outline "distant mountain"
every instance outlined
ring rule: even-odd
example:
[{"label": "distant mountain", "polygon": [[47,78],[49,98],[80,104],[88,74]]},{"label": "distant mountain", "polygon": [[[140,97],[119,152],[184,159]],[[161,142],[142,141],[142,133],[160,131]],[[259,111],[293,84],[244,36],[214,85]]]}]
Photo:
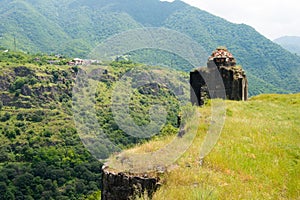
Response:
[{"label": "distant mountain", "polygon": [[[61,53],[73,56],[84,56],[99,43],[112,35],[128,30],[143,27],[164,27],[181,32],[189,36],[203,46],[207,52],[211,52],[218,46],[226,46],[234,55],[247,72],[249,79],[251,95],[262,93],[289,93],[300,92],[300,57],[287,51],[258,33],[251,27],[244,24],[234,24],[177,0],[173,2],[162,2],[158,0],[68,0],[61,1],[57,0],[1,0],[0,5],[0,45],[13,49],[15,45],[18,50],[34,52]],[[186,71],[191,70],[190,66],[184,66]]]},{"label": "distant mountain", "polygon": [[284,36],[274,40],[274,42],[280,45],[284,48],[288,50],[293,53],[295,53],[299,55],[300,55],[300,37],[298,36]]}]

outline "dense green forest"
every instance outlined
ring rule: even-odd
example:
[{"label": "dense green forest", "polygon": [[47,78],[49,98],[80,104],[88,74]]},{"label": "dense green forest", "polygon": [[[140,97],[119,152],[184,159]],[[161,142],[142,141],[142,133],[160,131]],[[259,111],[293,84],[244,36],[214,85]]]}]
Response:
[{"label": "dense green forest", "polygon": [[[0,193],[1,199],[97,199],[101,185],[101,170],[102,164],[95,158],[90,153],[82,144],[73,120],[72,99],[72,90],[79,67],[66,65],[70,58],[58,57],[53,55],[39,54],[30,55],[18,52],[0,52],[0,136],[1,140],[0,149]],[[98,89],[95,95],[96,103],[97,119],[101,127],[115,144],[122,149],[130,147],[146,140],[127,136],[113,120],[112,109],[108,106],[111,102],[111,92],[117,80],[127,71],[133,68],[143,69],[145,66],[123,61],[124,62],[114,62],[106,66],[96,66],[106,72],[96,79],[98,83]],[[149,116],[145,115],[153,103],[158,104],[165,102],[168,109],[167,124],[161,131],[163,135],[176,133],[178,106],[176,97],[165,88],[158,85],[146,85],[135,90],[131,102],[131,114],[134,120],[140,125],[149,123]],[[49,61],[57,61],[55,65],[49,63]]]},{"label": "dense green forest", "polygon": [[[173,2],[162,2],[158,0],[146,0],[142,1],[136,0],[101,0],[97,1],[69,0],[64,1],[50,0],[41,1],[31,0],[20,1],[4,0],[0,2],[0,45],[28,52],[43,52],[80,57],[84,57],[101,42],[114,35],[127,30],[144,27],[165,27],[185,34],[200,44],[209,53],[219,46],[226,46],[234,55],[237,59],[238,63],[244,67],[248,75],[250,84],[250,96],[262,93],[290,93],[299,92],[300,57],[289,52],[261,35],[252,28],[244,24],[234,24],[177,0]],[[164,64],[187,71],[191,71],[191,66],[183,62],[169,62],[173,55],[163,54],[159,52],[155,58],[159,60],[167,60]],[[154,56],[149,51],[147,55],[144,51],[132,56],[139,62],[151,60]]]},{"label": "dense green forest", "polygon": [[70,90],[72,86],[72,78],[75,74],[76,69],[65,66],[62,58],[62,66],[50,66],[46,61],[56,59],[54,56],[49,56],[40,54],[34,55],[30,55],[14,52],[0,54],[0,132],[1,142],[0,149],[1,153],[0,164],[0,193],[1,199],[81,199],[92,195],[96,195],[100,187],[101,173],[100,175],[101,164],[88,153],[84,148],[76,132],[71,116]]}]

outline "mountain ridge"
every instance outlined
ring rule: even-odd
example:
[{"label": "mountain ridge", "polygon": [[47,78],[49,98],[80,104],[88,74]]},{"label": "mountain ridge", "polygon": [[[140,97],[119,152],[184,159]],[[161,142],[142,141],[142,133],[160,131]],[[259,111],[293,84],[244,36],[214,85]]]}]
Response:
[{"label": "mountain ridge", "polygon": [[[141,0],[128,1],[112,0],[114,1],[102,0],[98,1],[66,0],[62,2],[55,0],[38,1],[34,0],[16,1],[7,0],[0,3],[0,18],[1,34],[0,45],[13,49],[15,37],[17,49],[25,51],[36,52],[57,53],[79,57],[84,57],[101,42],[114,35],[132,29],[146,27],[163,27],[178,31],[190,37],[204,47],[206,51],[210,53],[218,46],[226,46],[234,55],[249,75],[256,78],[250,78],[250,95],[254,95],[267,92],[276,93],[292,93],[299,92],[300,57],[290,53],[257,32],[250,26],[243,24],[235,24],[178,0],[171,2],[163,2],[156,0],[139,1]],[[192,68],[187,66],[184,71],[188,71]],[[263,85],[257,85],[258,80]],[[10,8],[10,14],[6,10]]]},{"label": "mountain ridge", "polygon": [[285,36],[278,38],[274,40],[274,42],[280,45],[284,48],[295,54],[300,55],[300,37],[298,36]]}]

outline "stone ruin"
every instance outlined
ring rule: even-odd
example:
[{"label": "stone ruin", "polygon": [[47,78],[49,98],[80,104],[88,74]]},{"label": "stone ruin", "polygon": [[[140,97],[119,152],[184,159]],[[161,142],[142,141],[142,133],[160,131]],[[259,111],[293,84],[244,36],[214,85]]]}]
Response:
[{"label": "stone ruin", "polygon": [[145,199],[152,199],[155,192],[160,186],[159,177],[149,174],[139,174],[141,175],[127,173],[123,172],[115,172],[107,167],[108,166],[103,166],[102,171],[102,177],[101,200],[122,200]]},{"label": "stone ruin", "polygon": [[[207,63],[207,67],[203,67],[196,69],[190,73],[191,95],[191,100],[192,104],[200,106],[204,104],[207,99],[223,97],[230,100],[245,101],[248,99],[248,83],[246,75],[244,71],[241,67],[236,65],[236,61],[232,54],[224,47],[218,47],[212,54],[209,58]],[[221,76],[223,83],[218,83],[216,75]],[[213,86],[208,89],[208,85],[207,81],[214,82],[214,83],[209,84]],[[222,90],[224,94],[224,88],[226,97],[222,94]],[[220,85],[224,83],[224,86]]]},{"label": "stone ruin", "polygon": [[[224,98],[232,100],[247,100],[248,90],[248,82],[244,70],[240,67],[236,65],[236,61],[232,54],[225,48],[219,47],[211,55],[208,60],[207,67],[199,68],[190,73],[191,95],[191,100],[194,105],[203,105],[208,98],[215,98],[223,96]],[[152,199],[153,195],[160,185],[160,180],[154,175],[145,174],[143,175],[132,174],[123,172],[117,172],[111,169],[107,166],[103,166],[102,171],[102,180],[101,199],[106,200],[120,200],[143,199]],[[180,125],[181,116],[178,116],[178,124]]]}]

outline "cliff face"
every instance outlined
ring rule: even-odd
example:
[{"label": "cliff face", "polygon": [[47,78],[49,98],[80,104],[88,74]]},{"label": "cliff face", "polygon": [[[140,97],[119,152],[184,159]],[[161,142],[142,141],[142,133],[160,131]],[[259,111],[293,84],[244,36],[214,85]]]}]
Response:
[{"label": "cliff face", "polygon": [[0,75],[0,99],[4,106],[12,106],[18,108],[44,107],[48,107],[50,103],[57,102],[61,102],[65,99],[70,99],[72,95],[72,88],[76,75],[76,74],[72,68],[67,68],[63,70],[58,67],[54,66],[46,68],[36,68],[38,67],[33,68],[29,66],[14,66],[4,68]]},{"label": "cliff face", "polygon": [[[191,95],[191,103],[202,106],[207,98],[225,98],[231,100],[240,100],[244,101],[248,99],[248,81],[246,75],[244,71],[241,67],[236,65],[236,61],[232,54],[225,48],[217,48],[208,59],[207,67],[197,69],[190,73]],[[219,74],[222,80],[221,82],[218,80]],[[224,91],[225,89],[225,94],[223,95]],[[211,82],[209,85],[208,81]]]}]

